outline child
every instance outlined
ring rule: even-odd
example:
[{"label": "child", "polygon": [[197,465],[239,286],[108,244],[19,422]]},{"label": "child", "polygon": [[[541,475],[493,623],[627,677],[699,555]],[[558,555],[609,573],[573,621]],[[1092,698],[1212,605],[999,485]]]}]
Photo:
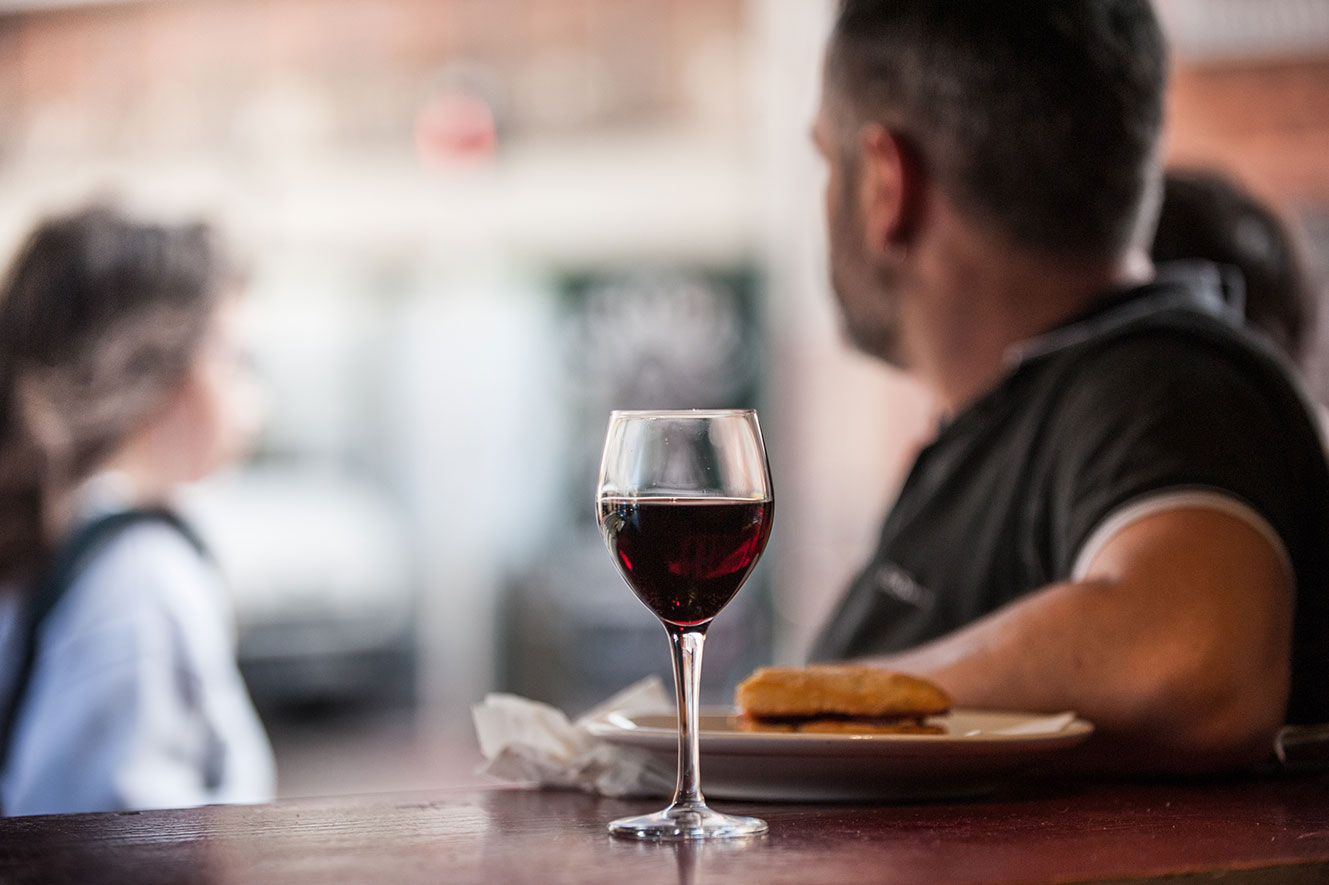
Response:
[{"label": "child", "polygon": [[174,487],[203,477],[240,455],[257,419],[257,398],[244,369],[237,338],[238,284],[206,226],[143,224],[107,208],[93,208],[41,224],[22,249],[0,293],[0,718],[0,802],[6,815],[184,806],[216,802],[259,802],[272,797],[273,765],[270,748],[235,665],[233,629],[223,587],[202,546],[168,506]]}]

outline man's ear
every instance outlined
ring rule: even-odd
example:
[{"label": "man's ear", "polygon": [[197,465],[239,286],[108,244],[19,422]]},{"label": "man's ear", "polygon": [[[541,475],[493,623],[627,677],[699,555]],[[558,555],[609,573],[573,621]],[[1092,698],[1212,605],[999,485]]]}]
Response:
[{"label": "man's ear", "polygon": [[898,134],[876,123],[864,126],[860,131],[862,164],[860,199],[867,247],[874,252],[894,252],[907,251],[916,235],[923,216],[925,176],[921,162],[910,144]]}]

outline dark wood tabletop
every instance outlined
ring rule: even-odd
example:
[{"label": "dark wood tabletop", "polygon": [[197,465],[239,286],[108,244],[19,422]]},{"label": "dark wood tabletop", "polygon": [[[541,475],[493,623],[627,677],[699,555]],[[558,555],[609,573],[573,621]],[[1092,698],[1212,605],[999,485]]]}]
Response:
[{"label": "dark wood tabletop", "polygon": [[612,817],[658,808],[660,802],[603,799],[579,793],[506,788],[289,801],[261,806],[0,819],[0,881],[276,883],[398,882],[584,882],[647,883],[1048,882],[1159,879],[1225,882],[1329,882],[1329,778],[1322,777],[1195,783],[1042,783],[975,801],[892,805],[712,803],[721,809],[759,815],[770,822],[770,835],[743,842],[639,843],[610,837],[603,826]]}]

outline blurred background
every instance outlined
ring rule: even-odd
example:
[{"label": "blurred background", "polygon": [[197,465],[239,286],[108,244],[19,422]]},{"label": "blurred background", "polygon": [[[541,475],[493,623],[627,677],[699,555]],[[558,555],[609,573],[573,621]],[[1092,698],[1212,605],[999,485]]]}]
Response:
[{"label": "blurred background", "polygon": [[[825,285],[819,166],[808,141],[830,0],[0,0],[0,249],[6,258],[38,217],[102,197],[160,216],[204,215],[223,224],[250,274],[249,324],[256,364],[271,398],[271,419],[251,461],[194,491],[188,503],[234,587],[242,667],[277,748],[283,796],[437,786],[475,779],[469,708],[489,690],[509,690],[579,712],[630,682],[670,666],[661,628],[618,579],[592,520],[591,485],[610,408],[756,406],[762,413],[779,501],[773,540],[756,575],[712,629],[704,677],[705,699],[719,703],[754,665],[796,661],[872,541],[902,471],[930,423],[930,404],[916,388],[844,347]],[[1224,170],[1299,219],[1321,270],[1329,253],[1329,8],[1323,0],[1157,0],[1177,53],[1168,159]],[[1329,342],[1319,322],[1306,380],[1321,400],[1329,389]]]}]

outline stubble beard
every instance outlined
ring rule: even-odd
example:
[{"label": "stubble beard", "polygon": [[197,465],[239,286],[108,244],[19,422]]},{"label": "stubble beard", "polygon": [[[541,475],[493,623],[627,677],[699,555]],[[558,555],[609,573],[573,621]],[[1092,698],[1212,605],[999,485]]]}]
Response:
[{"label": "stubble beard", "polygon": [[860,352],[880,360],[897,369],[907,370],[910,366],[901,346],[898,328],[893,316],[876,316],[870,321],[860,317],[851,316],[848,312],[842,311],[842,326],[845,336],[853,347]]},{"label": "stubble beard", "polygon": [[897,294],[898,282],[894,270],[875,266],[866,255],[850,250],[850,245],[864,242],[860,226],[845,218],[831,219],[830,280],[840,312],[842,332],[853,347],[866,355],[879,359],[898,369],[909,369],[901,346]]}]

